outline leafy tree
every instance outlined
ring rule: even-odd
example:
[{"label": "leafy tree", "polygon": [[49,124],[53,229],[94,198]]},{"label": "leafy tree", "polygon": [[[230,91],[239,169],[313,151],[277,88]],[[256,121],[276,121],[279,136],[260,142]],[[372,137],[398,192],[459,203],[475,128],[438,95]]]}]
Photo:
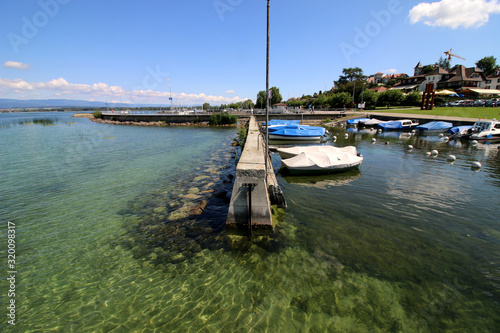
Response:
[{"label": "leafy tree", "polygon": [[403,104],[409,106],[421,106],[422,96],[419,92],[412,92],[406,95]]},{"label": "leafy tree", "polygon": [[341,108],[343,107],[352,101],[352,97],[349,93],[345,92],[340,92],[342,93],[337,93],[330,96],[327,99],[329,106],[333,108]]},{"label": "leafy tree", "polygon": [[431,72],[435,69],[433,65],[429,65],[425,66],[422,70],[422,74],[427,74]]},{"label": "leafy tree", "polygon": [[497,59],[493,56],[488,56],[490,57],[484,57],[480,60],[476,62],[476,66],[482,70],[483,70],[486,76],[493,74],[495,70],[498,66],[496,62]]},{"label": "leafy tree", "polygon": [[240,103],[242,104],[241,107],[243,109],[252,109],[254,108],[254,104],[252,100],[249,99],[243,102],[239,102],[240,105]]},{"label": "leafy tree", "polygon": [[365,109],[374,109],[377,103],[378,98],[378,94],[376,92],[369,90],[365,90],[363,94],[363,100],[365,104]]},{"label": "leafy tree", "polygon": [[203,110],[207,110],[210,109],[210,104],[208,103],[204,103],[203,106]]},{"label": "leafy tree", "polygon": [[315,108],[319,108],[328,106],[327,97],[324,95],[318,95],[318,97],[313,100],[312,104]]},{"label": "leafy tree", "polygon": [[377,103],[380,106],[386,106],[388,105],[397,106],[401,104],[404,101],[405,97],[404,93],[400,90],[396,89],[391,89],[384,92],[379,93],[379,97]]},{"label": "leafy tree", "polygon": [[352,82],[356,80],[360,80],[364,78],[363,71],[362,69],[358,67],[353,67],[355,68],[344,68],[343,70],[343,74],[345,75],[340,75],[338,81],[334,81],[335,86],[340,86],[345,84],[349,82]]},{"label": "leafy tree", "polygon": [[255,107],[258,109],[262,109],[266,108],[266,93],[264,89],[263,91],[259,91],[259,92],[257,95],[257,97]]},{"label": "leafy tree", "polygon": [[446,70],[450,70],[451,69],[450,60],[448,60],[448,58],[440,56],[439,61],[434,64]]},{"label": "leafy tree", "polygon": [[[266,108],[266,91],[264,90],[258,92],[255,107],[259,109],[263,109]],[[282,96],[280,93],[279,88],[275,87],[271,87],[273,88],[270,88],[272,94],[270,102],[270,106],[281,102],[282,100]]]},{"label": "leafy tree", "polygon": [[271,106],[278,103],[281,103],[282,99],[282,95],[280,93],[279,88],[275,87],[273,87],[270,89],[272,92],[272,94],[270,104]]}]

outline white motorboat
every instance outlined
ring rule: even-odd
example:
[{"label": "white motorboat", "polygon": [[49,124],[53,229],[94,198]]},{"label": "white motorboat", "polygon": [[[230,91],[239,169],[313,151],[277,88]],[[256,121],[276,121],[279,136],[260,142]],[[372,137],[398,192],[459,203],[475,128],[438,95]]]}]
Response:
[{"label": "white motorboat", "polygon": [[366,121],[360,121],[360,124],[366,126],[378,126],[376,125],[386,122],[381,120],[374,118],[371,119]]},{"label": "white motorboat", "polygon": [[472,140],[481,141],[487,141],[500,140],[500,122],[494,119],[492,120],[480,120],[475,122],[471,130],[469,138]]},{"label": "white motorboat", "polygon": [[326,153],[337,154],[346,153],[350,154],[357,155],[357,150],[355,146],[336,147],[329,145],[315,145],[311,146],[298,146],[277,148],[276,150],[280,155],[282,159],[292,158],[304,152],[309,153]]},{"label": "white motorboat", "polygon": [[302,147],[305,148],[310,148],[303,150],[296,156],[282,160],[283,167],[292,173],[329,173],[346,171],[354,168],[358,168],[363,162],[363,157],[358,154],[355,147],[344,147],[349,149],[342,150],[328,149],[317,149],[314,147]]}]

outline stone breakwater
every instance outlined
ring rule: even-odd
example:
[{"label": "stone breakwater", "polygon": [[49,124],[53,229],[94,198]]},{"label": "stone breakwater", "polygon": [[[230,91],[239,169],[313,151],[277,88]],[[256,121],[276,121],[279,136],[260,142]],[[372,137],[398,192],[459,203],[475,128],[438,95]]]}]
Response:
[{"label": "stone breakwater", "polygon": [[[126,120],[104,119],[96,118],[90,113],[77,113],[72,117],[81,118],[87,118],[94,122],[105,124],[120,125],[145,126],[161,127],[176,126],[185,126],[206,127],[210,126],[208,121],[200,121],[194,117],[193,121],[186,121],[178,122],[180,121],[171,122],[164,120],[157,121],[153,120],[136,120]],[[219,125],[226,127],[236,127],[238,124],[233,124],[231,125]],[[241,121],[246,122],[246,119],[242,119]],[[187,119],[186,117],[183,118]]]}]

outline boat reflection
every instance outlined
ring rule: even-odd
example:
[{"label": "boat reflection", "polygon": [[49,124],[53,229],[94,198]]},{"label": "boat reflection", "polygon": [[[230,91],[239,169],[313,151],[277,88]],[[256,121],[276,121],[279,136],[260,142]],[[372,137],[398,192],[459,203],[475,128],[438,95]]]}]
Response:
[{"label": "boat reflection", "polygon": [[378,133],[375,135],[379,138],[394,139],[407,139],[413,136],[411,132],[393,131],[386,131],[384,132]]},{"label": "boat reflection", "polygon": [[354,169],[349,171],[341,173],[333,174],[311,176],[311,175],[304,176],[300,176],[282,175],[283,179],[290,184],[295,184],[308,187],[312,187],[316,188],[325,189],[330,186],[343,186],[353,181],[361,178],[361,173],[358,169]]}]

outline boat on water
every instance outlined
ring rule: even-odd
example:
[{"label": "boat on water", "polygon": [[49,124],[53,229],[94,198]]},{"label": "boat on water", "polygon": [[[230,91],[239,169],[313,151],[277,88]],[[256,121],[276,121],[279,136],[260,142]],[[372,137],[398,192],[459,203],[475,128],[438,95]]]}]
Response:
[{"label": "boat on water", "polygon": [[375,126],[379,124],[386,122],[381,120],[374,118],[364,121],[360,121],[360,124],[366,126]]},{"label": "boat on water", "polygon": [[468,136],[471,140],[482,141],[489,141],[500,140],[500,122],[494,119],[492,120],[480,120],[475,122],[472,128],[468,131]]},{"label": "boat on water", "polygon": [[301,146],[285,147],[277,148],[276,151],[280,155],[282,159],[292,158],[304,152],[309,153],[323,153],[340,154],[345,153],[350,154],[357,155],[357,150],[355,146],[336,147],[329,145],[314,145],[312,146]]},{"label": "boat on water", "polygon": [[448,129],[446,133],[449,134],[450,138],[460,138],[468,135],[470,128],[471,130],[473,126],[469,125],[465,125],[463,126],[456,126],[449,129]]},{"label": "boat on water", "polygon": [[453,127],[453,124],[449,122],[439,121],[433,121],[428,123],[416,126],[415,129],[420,132],[425,134],[440,133],[445,132],[449,129]]},{"label": "boat on water", "polygon": [[345,122],[349,125],[353,125],[365,122],[365,121],[369,121],[371,119],[369,118],[358,118],[354,119],[350,119]]},{"label": "boat on water", "polygon": [[378,124],[377,127],[383,130],[399,130],[410,129],[415,127],[419,125],[419,123],[409,119],[402,119],[400,120],[390,121]]},{"label": "boat on water", "polygon": [[287,125],[277,128],[270,129],[269,134],[269,139],[274,140],[292,140],[296,141],[313,140],[320,140],[326,133],[326,129],[322,127],[309,126],[303,125]]},{"label": "boat on water", "polygon": [[349,149],[323,149],[312,146],[313,147],[303,147],[299,154],[293,157],[284,159],[282,161],[283,168],[287,170],[291,173],[331,173],[342,172],[357,168],[363,163],[363,157],[357,153],[356,147],[345,147]]}]

